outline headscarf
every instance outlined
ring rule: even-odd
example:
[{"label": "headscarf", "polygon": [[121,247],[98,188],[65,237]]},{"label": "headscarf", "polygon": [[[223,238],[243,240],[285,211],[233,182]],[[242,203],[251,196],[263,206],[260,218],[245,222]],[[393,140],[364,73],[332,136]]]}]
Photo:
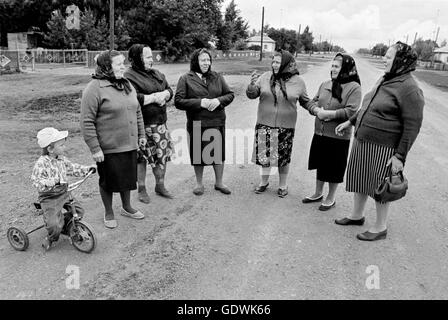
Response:
[{"label": "headscarf", "polygon": [[[212,56],[208,49],[202,48],[202,49],[198,49],[194,51],[191,57],[190,62],[190,70],[197,73],[201,74],[206,77],[211,73]],[[210,59],[210,66],[207,72],[203,73],[199,65],[199,56],[203,53],[205,53],[209,55]]]},{"label": "headscarf", "polygon": [[92,76],[93,79],[108,80],[116,89],[122,91],[123,89],[127,95],[132,91],[130,82],[124,78],[119,79],[115,78],[112,68],[112,58],[122,54],[115,50],[107,50],[101,52],[97,57],[96,61],[97,65],[95,72]]},{"label": "headscarf", "polygon": [[286,100],[288,99],[285,82],[289,80],[293,75],[299,75],[299,71],[298,71],[294,56],[289,52],[281,49],[278,53],[273,56],[279,56],[281,53],[281,65],[277,74],[273,73],[270,79],[270,83],[271,91],[274,97],[274,105],[277,105],[278,102],[275,89],[275,82],[279,82],[281,90]]},{"label": "headscarf", "polygon": [[135,44],[130,47],[130,48],[128,52],[128,58],[131,63],[131,68],[135,71],[139,73],[147,74],[148,75],[155,79],[158,83],[163,84],[164,80],[155,69],[149,68],[151,69],[146,69],[144,64],[143,57],[143,49],[146,47],[150,48],[151,47],[141,44]]},{"label": "headscarf", "polygon": [[340,104],[342,101],[342,84],[348,83],[353,81],[361,84],[359,76],[357,70],[356,66],[355,61],[351,56],[346,54],[338,53],[334,59],[338,57],[342,57],[342,62],[341,69],[336,79],[332,79],[332,97],[336,98]]},{"label": "headscarf", "polygon": [[413,71],[416,69],[417,61],[418,56],[415,50],[412,49],[412,47],[399,41],[391,47],[393,47],[396,49],[396,54],[390,71],[385,73],[384,80],[386,81],[396,77]]}]

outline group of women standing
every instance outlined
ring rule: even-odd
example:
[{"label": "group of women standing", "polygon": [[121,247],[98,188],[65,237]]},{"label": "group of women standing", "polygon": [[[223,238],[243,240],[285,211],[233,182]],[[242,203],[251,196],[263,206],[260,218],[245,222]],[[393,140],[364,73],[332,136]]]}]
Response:
[{"label": "group of women standing", "polygon": [[[354,211],[348,216],[334,221],[339,225],[364,225],[363,211],[368,196],[373,197],[375,188],[391,172],[396,173],[403,170],[405,159],[421,127],[424,101],[422,92],[409,72],[415,70],[417,57],[414,50],[399,41],[389,49],[385,57],[386,73],[365,97],[361,108],[361,83],[354,59],[346,54],[337,54],[331,64],[330,79],[322,83],[313,99],[308,97],[305,83],[300,76],[294,57],[287,51],[276,52],[272,59],[272,70],[260,75],[254,72],[246,91],[247,98],[259,100],[252,161],[261,167],[260,181],[254,192],[260,194],[267,190],[272,168],[278,168],[279,176],[278,197],[288,196],[287,179],[293,146],[298,109],[297,102],[315,118],[315,128],[309,154],[308,169],[316,171],[315,193],[302,199],[303,203],[321,202],[318,210],[327,211],[334,207],[337,187],[344,179],[347,167],[346,190],[354,193]],[[147,204],[150,200],[145,186],[146,166],[151,165],[156,181],[155,192],[162,196],[172,198],[164,185],[166,166],[175,150],[166,124],[166,103],[174,96],[163,74],[152,68],[152,51],[147,45],[133,45],[129,51],[129,59],[132,65],[125,73],[122,65],[124,57],[115,51],[104,51],[97,59],[97,69],[82,98],[81,127],[85,140],[98,164],[100,179],[100,191],[105,209],[105,226],[114,229],[117,225],[111,206],[113,192],[120,192],[123,205],[121,215],[137,219],[145,217],[141,212],[131,207],[129,193],[138,187],[139,200]],[[174,97],[176,108],[186,111],[190,160],[196,175],[196,186],[192,192],[199,197],[204,193],[203,176],[204,166],[213,166],[215,177],[215,189],[228,195],[232,192],[223,182],[225,155],[225,108],[234,100],[234,94],[221,75],[211,70],[212,56],[207,49],[198,49],[192,54],[190,70],[179,79]],[[387,233],[386,222],[389,203],[376,202],[377,214],[376,223],[367,231],[356,236],[361,240],[373,241],[385,238]],[[325,198],[323,191],[326,182],[330,188]],[[354,130],[354,138],[350,157],[348,152]]]}]

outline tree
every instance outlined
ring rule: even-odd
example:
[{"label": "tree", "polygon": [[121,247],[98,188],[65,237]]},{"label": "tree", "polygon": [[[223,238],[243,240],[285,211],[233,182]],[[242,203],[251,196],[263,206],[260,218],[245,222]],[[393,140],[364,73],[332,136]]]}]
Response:
[{"label": "tree", "polygon": [[81,14],[80,25],[80,33],[82,34],[82,38],[79,44],[81,48],[82,47],[91,50],[103,50],[107,48],[108,42],[108,26],[106,20],[104,16],[98,20],[97,19],[93,10],[87,9]]},{"label": "tree", "polygon": [[65,18],[62,14],[60,10],[56,10],[58,11],[53,12],[51,19],[47,22],[47,26],[50,31],[44,34],[44,43],[47,47],[57,49],[62,49],[69,48],[70,44],[74,42],[74,39],[66,27]]},{"label": "tree", "polygon": [[313,42],[314,38],[312,34],[313,33],[309,31],[309,26],[306,26],[303,33],[300,36],[300,42],[304,50],[307,52],[311,51],[312,49]]},{"label": "tree", "polygon": [[389,48],[388,46],[382,43],[378,43],[372,48],[371,53],[374,56],[384,56]]},{"label": "tree", "polygon": [[241,17],[240,12],[233,0],[232,0],[227,7],[225,11],[224,17],[224,21],[220,23],[217,31],[218,45],[218,49],[223,50],[227,50],[234,46],[234,48],[238,42],[238,47],[244,47],[240,40],[244,40],[249,36],[248,31],[249,27],[247,22]]},{"label": "tree", "polygon": [[272,27],[267,31],[267,35],[271,38],[276,42],[276,46],[275,50],[279,50],[282,49],[290,51],[292,53],[296,52],[297,48],[297,35],[295,30],[288,30],[284,28],[278,29],[272,28]]},{"label": "tree", "polygon": [[433,40],[427,39],[429,40],[424,40],[420,37],[415,43],[413,47],[417,53],[419,59],[424,60],[430,60],[433,54],[434,49],[438,47],[437,42],[436,44]]},{"label": "tree", "polygon": [[447,46],[447,39],[444,39],[441,43],[441,47],[443,47]]},{"label": "tree", "polygon": [[115,21],[115,38],[114,42],[116,49],[121,50],[126,50],[131,39],[131,38],[127,29],[127,22],[121,17],[123,16],[119,16]]}]

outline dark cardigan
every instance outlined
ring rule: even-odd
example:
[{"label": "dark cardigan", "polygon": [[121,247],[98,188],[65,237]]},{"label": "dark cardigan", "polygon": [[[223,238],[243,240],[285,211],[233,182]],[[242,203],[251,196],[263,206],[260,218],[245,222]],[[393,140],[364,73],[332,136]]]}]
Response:
[{"label": "dark cardigan", "polygon": [[157,70],[153,69],[153,71],[164,82],[160,82],[152,76],[150,74],[129,68],[124,75],[133,85],[137,92],[137,98],[140,104],[142,111],[144,123],[145,125],[158,124],[163,124],[167,122],[166,103],[163,107],[155,103],[144,105],[144,95],[147,95],[168,90],[170,93],[170,99],[173,97],[173,91],[169,86],[163,74]]},{"label": "dark cardigan", "polygon": [[[191,71],[181,76],[178,82],[175,97],[175,108],[186,111],[187,115],[187,125],[191,126],[194,121],[201,121],[201,125],[204,127],[221,126],[225,125],[226,116],[225,111],[225,107],[229,105],[234,99],[234,94],[221,75],[215,72],[211,71],[206,80],[207,84],[204,83],[195,72]],[[206,109],[201,107],[201,99],[205,98],[212,99],[217,98],[221,104],[215,110],[211,112]]]},{"label": "dark cardigan", "polygon": [[408,73],[387,81],[376,87],[364,97],[363,103],[361,108],[355,115],[350,118],[351,123],[355,126],[355,136],[358,140],[362,140],[395,148],[395,154],[400,160],[405,161],[406,157],[420,130],[423,118],[423,114],[424,100],[423,93],[410,73]]}]

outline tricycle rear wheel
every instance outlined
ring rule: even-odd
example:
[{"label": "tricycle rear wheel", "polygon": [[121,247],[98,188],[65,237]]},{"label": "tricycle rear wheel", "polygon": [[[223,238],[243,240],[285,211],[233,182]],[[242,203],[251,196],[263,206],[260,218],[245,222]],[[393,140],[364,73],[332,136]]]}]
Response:
[{"label": "tricycle rear wheel", "polygon": [[20,251],[25,251],[29,246],[29,239],[27,233],[22,229],[18,227],[10,227],[7,231],[7,237],[10,244],[15,250]]}]

